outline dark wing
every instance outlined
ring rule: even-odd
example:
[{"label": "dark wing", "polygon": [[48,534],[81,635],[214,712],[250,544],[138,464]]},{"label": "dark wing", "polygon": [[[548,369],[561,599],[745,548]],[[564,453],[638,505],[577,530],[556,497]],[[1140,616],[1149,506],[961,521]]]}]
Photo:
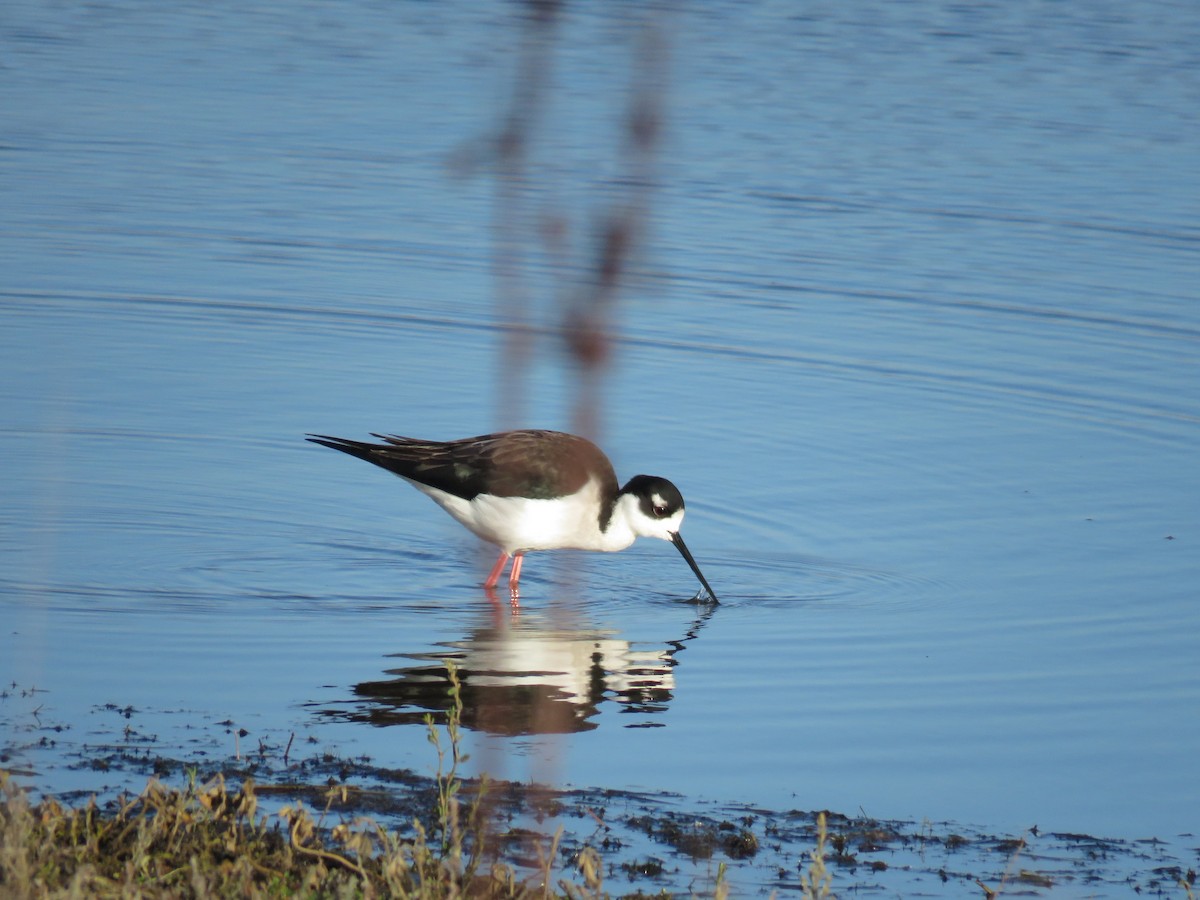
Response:
[{"label": "dark wing", "polygon": [[374,444],[320,435],[310,435],[309,440],[356,456],[404,477],[468,500],[482,493],[503,497],[522,496],[538,499],[549,499],[578,491],[591,476],[598,479],[605,494],[615,494],[617,487],[616,477],[610,462],[594,444],[582,438],[560,432],[527,430],[497,433],[447,442],[427,441],[399,436],[373,435],[386,443]]}]

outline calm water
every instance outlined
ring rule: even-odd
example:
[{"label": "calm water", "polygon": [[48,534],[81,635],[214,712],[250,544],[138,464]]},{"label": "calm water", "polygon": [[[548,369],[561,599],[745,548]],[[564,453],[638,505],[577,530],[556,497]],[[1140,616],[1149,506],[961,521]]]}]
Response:
[{"label": "calm water", "polygon": [[[622,555],[530,557],[520,617],[495,614],[476,587],[492,556],[423,497],[380,471],[302,441],[304,432],[462,437],[502,425],[498,374],[506,365],[493,262],[494,179],[459,167],[495,128],[512,80],[518,29],[511,7],[357,3],[338,7],[112,3],[80,7],[8,2],[0,16],[0,618],[1,720],[12,745],[32,744],[54,722],[56,748],[29,746],[16,758],[46,790],[110,786],[104,775],[70,768],[72,749],[121,728],[120,706],[162,747],[232,754],[231,720],[257,740],[284,742],[293,731],[337,752],[428,772],[432,759],[418,715],[439,698],[430,681],[446,656],[468,669],[471,764],[498,776],[572,785],[669,790],[700,799],[1022,828],[1170,838],[1198,827],[1200,722],[1200,317],[1199,14],[1192,5],[899,4],[707,6],[664,19],[672,61],[648,241],[617,317],[620,339],[602,388],[601,437],[620,475],[665,474],[688,497],[687,541],[724,603],[710,615],[689,603],[695,580],[670,546],[644,541]],[[594,220],[627,181],[616,124],[630,81],[630,23],[596,4],[566,18],[556,36],[547,101],[529,157],[528,210],[565,223],[561,259],[521,228],[536,359],[518,372],[524,425],[571,427],[579,384],[553,333],[556,294],[581,279]]]}]

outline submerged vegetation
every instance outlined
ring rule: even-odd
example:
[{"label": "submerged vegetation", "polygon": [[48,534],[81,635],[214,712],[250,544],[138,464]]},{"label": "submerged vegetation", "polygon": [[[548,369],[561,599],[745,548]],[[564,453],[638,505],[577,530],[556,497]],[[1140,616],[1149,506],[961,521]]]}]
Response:
[{"label": "submerged vegetation", "polygon": [[[100,805],[95,797],[71,807],[49,797],[34,805],[7,771],[0,772],[0,896],[27,898],[106,897],[567,898],[705,896],[723,898],[773,890],[812,900],[834,897],[835,877],[849,889],[897,889],[882,878],[905,876],[932,896],[942,887],[962,896],[994,897],[1012,893],[1052,893],[1060,884],[1070,892],[1085,884],[1093,897],[1116,885],[1154,896],[1193,898],[1194,868],[1148,854],[1143,846],[1068,834],[1039,835],[1036,828],[1020,839],[936,834],[929,822],[921,826],[820,813],[725,809],[719,818],[679,812],[659,797],[610,791],[566,792],[460,778],[462,703],[458,673],[449,665],[450,706],[441,727],[430,717],[425,721],[438,764],[431,780],[404,774],[407,802],[386,802],[379,793],[349,783],[345,774],[355,765],[342,759],[323,785],[260,782],[231,765],[203,776],[192,767],[182,788],[163,784],[156,773],[180,767],[153,760],[154,775],[140,794]],[[513,824],[532,815],[538,821],[573,816],[595,828],[583,841],[566,835],[561,825],[552,836]],[[1142,862],[1145,875],[1135,878],[1108,863],[1125,859]],[[684,871],[688,861],[708,867],[706,876]],[[389,828],[365,812],[380,813],[399,824]],[[647,843],[665,848],[663,857],[645,853]],[[752,870],[753,885],[733,885]]]}]

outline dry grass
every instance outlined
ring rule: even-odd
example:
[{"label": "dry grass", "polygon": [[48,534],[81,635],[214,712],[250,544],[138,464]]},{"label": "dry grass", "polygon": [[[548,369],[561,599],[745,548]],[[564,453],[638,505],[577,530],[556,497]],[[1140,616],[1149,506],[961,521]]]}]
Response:
[{"label": "dry grass", "polygon": [[582,897],[600,896],[598,868],[590,856],[580,864],[582,884],[562,883],[554,890],[548,861],[535,884],[519,881],[511,867],[496,863],[485,873],[478,872],[480,853],[470,849],[457,821],[457,801],[451,801],[449,818],[438,824],[444,835],[431,838],[419,823],[414,823],[415,836],[405,839],[367,819],[323,829],[311,812],[298,803],[273,815],[259,814],[252,782],[233,792],[220,777],[207,784],[174,791],[153,779],[138,797],[121,802],[114,811],[102,812],[93,801],[78,809],[66,809],[52,799],[33,806],[6,773],[0,772],[0,895],[34,898],[83,897],[155,898],[160,897],[452,897],[523,898],[555,895]]},{"label": "dry grass", "polygon": [[[183,790],[169,788],[153,778],[138,797],[121,799],[113,809],[101,810],[93,799],[81,808],[69,809],[50,798],[34,806],[5,771],[0,771],[0,895],[27,898],[143,898],[276,897],[527,898],[561,896],[584,899],[602,896],[599,858],[589,849],[578,856],[578,882],[554,881],[551,870],[556,848],[553,844],[534,876],[521,878],[511,866],[496,862],[485,868],[486,830],[481,824],[479,797],[465,809],[459,798],[459,724],[462,709],[457,674],[451,668],[452,702],[445,741],[431,718],[427,724],[438,756],[437,801],[428,827],[415,818],[408,838],[364,818],[323,828],[325,813],[318,817],[298,802],[270,815],[259,811],[253,780],[233,791],[220,775],[204,785],[192,780]],[[331,805],[344,789],[334,786],[326,796]]]}]

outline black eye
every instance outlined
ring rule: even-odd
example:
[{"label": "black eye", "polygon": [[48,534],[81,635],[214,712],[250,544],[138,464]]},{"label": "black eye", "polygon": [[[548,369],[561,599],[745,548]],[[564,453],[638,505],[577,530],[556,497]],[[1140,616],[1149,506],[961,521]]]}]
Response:
[{"label": "black eye", "polygon": [[667,515],[668,509],[666,505],[654,505],[653,510],[655,516],[660,517],[664,517]]}]

